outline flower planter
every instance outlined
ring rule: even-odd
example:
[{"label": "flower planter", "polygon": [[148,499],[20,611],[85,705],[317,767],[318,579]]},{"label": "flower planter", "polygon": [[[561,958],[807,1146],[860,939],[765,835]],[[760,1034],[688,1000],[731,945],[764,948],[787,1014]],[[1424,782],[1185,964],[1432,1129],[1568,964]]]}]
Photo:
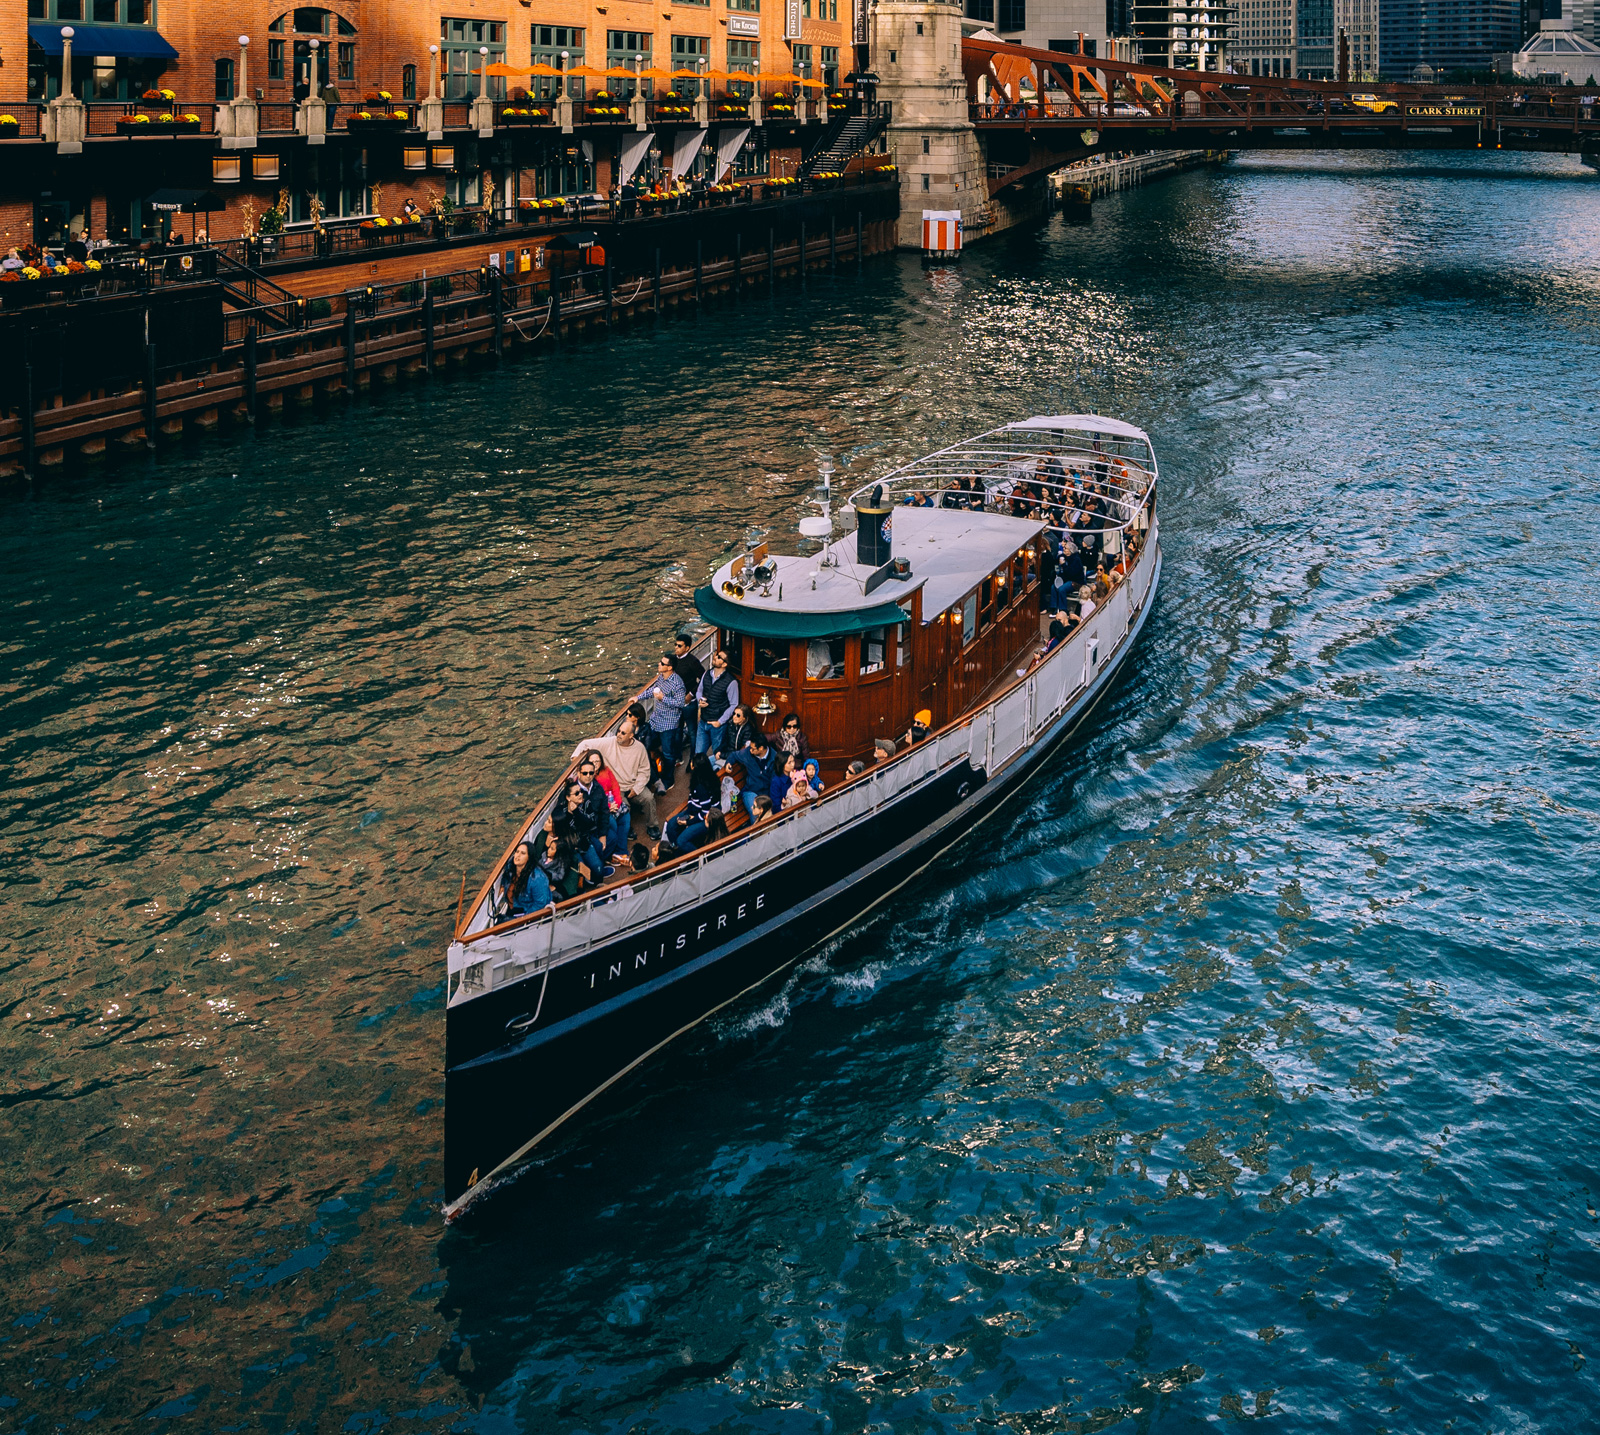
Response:
[{"label": "flower planter", "polygon": [[551,123],[552,117],[550,110],[524,107],[509,107],[502,110],[499,115],[499,122],[508,126],[525,126]]},{"label": "flower planter", "polygon": [[604,105],[588,104],[585,108],[585,116],[590,122],[613,123],[625,120],[627,116],[626,108],[614,105]]},{"label": "flower planter", "polygon": [[407,118],[404,114],[394,114],[363,116],[354,113],[347,119],[347,129],[352,132],[361,133],[398,133],[406,128]]},{"label": "flower planter", "polygon": [[0,120],[0,139],[6,139],[19,137],[21,131],[20,122],[12,120]]}]

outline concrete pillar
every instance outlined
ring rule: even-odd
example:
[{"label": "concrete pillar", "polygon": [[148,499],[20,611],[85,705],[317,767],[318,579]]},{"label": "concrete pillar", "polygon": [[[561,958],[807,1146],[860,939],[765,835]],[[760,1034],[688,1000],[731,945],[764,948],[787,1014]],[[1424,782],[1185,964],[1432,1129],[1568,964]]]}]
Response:
[{"label": "concrete pillar", "polygon": [[892,106],[888,138],[902,185],[898,240],[901,247],[920,249],[922,209],[960,210],[967,240],[981,236],[989,210],[985,160],[968,112],[966,84],[960,53],[962,8],[937,0],[877,0],[872,17],[873,68],[880,77],[878,97]]},{"label": "concrete pillar", "polygon": [[249,35],[241,34],[238,38],[239,47],[237,97],[231,103],[217,106],[217,131],[222,149],[256,149],[259,131],[259,116],[257,104],[248,87],[248,57]]},{"label": "concrete pillar", "polygon": [[45,139],[55,143],[58,154],[81,153],[87,126],[87,107],[74,95],[72,87],[72,44],[74,29],[70,25],[61,27],[62,45],[62,90],[46,109],[44,120]]},{"label": "concrete pillar", "polygon": [[296,115],[296,131],[306,137],[308,145],[323,145],[326,141],[326,105],[314,95],[302,101]]}]

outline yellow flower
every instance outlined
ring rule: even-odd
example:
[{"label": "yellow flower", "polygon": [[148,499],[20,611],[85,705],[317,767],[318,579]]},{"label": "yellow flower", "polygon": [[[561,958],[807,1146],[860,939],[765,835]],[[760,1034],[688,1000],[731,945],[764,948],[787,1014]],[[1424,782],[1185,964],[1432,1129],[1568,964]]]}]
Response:
[{"label": "yellow flower", "polygon": [[26,266],[20,271],[23,279],[36,280],[40,278],[41,274],[38,268],[31,266]]},{"label": "yellow flower", "polygon": [[9,114],[0,114],[0,124],[9,124],[14,125],[19,123],[15,117]]},{"label": "yellow flower", "polygon": [[93,259],[86,260],[86,268],[91,272],[100,272],[102,268],[101,262]]}]

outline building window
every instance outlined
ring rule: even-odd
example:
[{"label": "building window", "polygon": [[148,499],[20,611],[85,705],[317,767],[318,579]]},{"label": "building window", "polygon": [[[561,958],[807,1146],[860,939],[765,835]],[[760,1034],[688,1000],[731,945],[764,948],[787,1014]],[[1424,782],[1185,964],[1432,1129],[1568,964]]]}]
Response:
[{"label": "building window", "polygon": [[821,73],[819,77],[830,92],[838,87],[839,48],[835,46],[821,46]]},{"label": "building window", "polygon": [[754,177],[769,174],[768,129],[763,126],[753,130],[750,137],[737,154],[733,162],[732,173],[737,177]]},{"label": "building window", "polygon": [[998,26],[1001,31],[1021,31],[1026,29],[1026,11],[1025,0],[999,0]]},{"label": "building window", "polygon": [[727,0],[727,8],[731,11],[736,10],[754,12],[759,12],[760,8],[759,0]]},{"label": "building window", "polygon": [[[503,22],[442,17],[440,24],[441,44],[441,66],[445,75],[445,99],[475,98],[479,82],[478,74],[482,64],[504,64],[506,57],[506,27]],[[505,84],[503,77],[489,77],[488,92],[492,98],[504,98]],[[480,49],[486,47],[490,53],[485,57],[479,54]]]},{"label": "building window", "polygon": [[355,43],[341,42],[338,46],[338,78],[343,81],[353,81],[355,77]]},{"label": "building window", "polygon": [[293,13],[293,30],[299,34],[326,34],[329,14],[326,10],[310,8],[296,8]]},{"label": "building window", "polygon": [[792,64],[794,72],[804,78],[812,78],[813,52],[813,45],[796,43],[791,46],[792,54]]},{"label": "building window", "polygon": [[417,96],[417,67],[413,64],[408,64],[402,67],[402,98],[408,100],[415,100]]},{"label": "building window", "polygon": [[71,20],[76,21],[82,19],[82,0],[55,0],[55,18],[61,20]]},{"label": "building window", "polygon": [[[607,68],[620,67],[633,69],[635,56],[643,56],[643,68],[650,68],[652,64],[653,34],[649,32],[607,31]],[[636,87],[633,81],[609,81],[606,87],[609,92],[631,98]],[[642,82],[644,96],[649,97],[653,94],[651,81],[647,80]]]},{"label": "building window", "polygon": [[267,50],[267,71],[268,79],[280,81],[284,80],[285,41],[272,39],[268,41]]},{"label": "building window", "polygon": [[[673,35],[671,39],[671,67],[672,71],[685,70],[702,70],[709,67],[709,37]],[[705,92],[704,83],[686,80],[672,81],[672,88],[679,94],[697,95]]]},{"label": "building window", "polygon": [[[542,64],[557,68],[569,68],[584,65],[585,31],[583,27],[535,24],[531,28],[531,60],[533,64]],[[555,95],[561,82],[552,77],[534,76],[534,93],[541,98],[549,98]],[[566,80],[566,92],[569,96],[582,99],[584,95],[584,80]],[[562,52],[566,52],[568,58],[563,62]]]},{"label": "building window", "polygon": [[234,100],[234,61],[230,58],[220,58],[215,61],[215,100],[223,102]]},{"label": "building window", "polygon": [[[744,73],[753,76],[759,73],[759,42],[754,40],[728,39],[727,44],[727,70],[734,74]],[[754,85],[743,81],[729,81],[728,93],[748,96],[754,92]]]}]

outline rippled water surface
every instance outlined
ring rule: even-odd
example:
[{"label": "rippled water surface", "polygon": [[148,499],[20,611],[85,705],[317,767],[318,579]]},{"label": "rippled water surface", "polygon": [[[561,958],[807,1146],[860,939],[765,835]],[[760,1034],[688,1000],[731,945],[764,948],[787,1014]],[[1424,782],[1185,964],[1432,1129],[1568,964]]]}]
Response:
[{"label": "rippled water surface", "polygon": [[[1102,201],[1089,228],[1053,221],[973,249],[958,272],[900,260],[466,380],[450,380],[4,495],[3,1121],[0,1429],[703,1431],[1146,1431],[1259,1418],[1292,1430],[1592,1430],[1600,1339],[1598,832],[1600,178],[1567,159],[1469,158],[1255,158]],[[992,826],[852,935],[668,1053],[458,1229],[439,1223],[443,948],[463,871],[475,881],[557,767],[687,613],[692,586],[752,525],[790,534],[822,454],[861,477],[998,420],[1093,406],[1148,426],[1164,465],[1165,590],[1135,661],[1085,740]]]}]

